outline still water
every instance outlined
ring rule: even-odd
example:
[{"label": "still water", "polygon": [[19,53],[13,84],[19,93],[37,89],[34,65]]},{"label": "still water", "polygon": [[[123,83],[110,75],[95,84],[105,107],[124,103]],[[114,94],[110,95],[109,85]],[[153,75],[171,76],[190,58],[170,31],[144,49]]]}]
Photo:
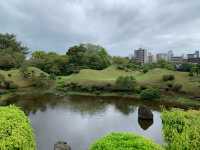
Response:
[{"label": "still water", "polygon": [[[138,134],[153,139],[156,143],[163,144],[162,127],[162,121],[161,123],[159,104],[150,103],[144,102],[138,102],[138,101],[126,98],[107,98],[79,96],[67,97],[58,97],[51,95],[35,96],[25,95],[23,96],[16,96],[6,102],[5,106],[6,105],[13,103],[19,106],[28,114],[35,132],[38,150],[53,150],[54,144],[60,141],[66,141],[72,148],[72,150],[87,150],[90,144],[97,139],[111,132],[118,131],[124,131],[133,132]],[[153,121],[148,121],[144,122],[138,119],[138,107],[142,105],[146,105],[152,110],[153,114]]]}]

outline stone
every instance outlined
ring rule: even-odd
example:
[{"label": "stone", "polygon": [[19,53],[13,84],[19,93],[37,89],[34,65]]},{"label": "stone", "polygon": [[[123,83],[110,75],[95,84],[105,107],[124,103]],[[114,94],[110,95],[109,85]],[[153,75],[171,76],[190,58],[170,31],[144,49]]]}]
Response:
[{"label": "stone", "polygon": [[71,148],[67,143],[67,142],[60,141],[58,142],[54,145],[54,150],[71,150]]},{"label": "stone", "polygon": [[138,119],[151,120],[153,120],[153,113],[152,112],[148,107],[144,106],[140,106],[138,110]]},{"label": "stone", "polygon": [[138,123],[143,130],[147,130],[153,123],[153,119],[151,120],[152,119],[145,120],[147,119],[142,119],[138,118]]}]

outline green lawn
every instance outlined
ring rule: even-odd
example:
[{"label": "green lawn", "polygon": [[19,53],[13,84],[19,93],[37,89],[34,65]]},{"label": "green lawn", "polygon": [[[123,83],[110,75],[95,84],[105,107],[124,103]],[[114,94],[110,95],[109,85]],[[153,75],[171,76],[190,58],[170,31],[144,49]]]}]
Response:
[{"label": "green lawn", "polygon": [[175,83],[179,83],[183,85],[183,90],[187,92],[198,96],[200,92],[200,79],[193,77],[189,77],[187,72],[180,72],[163,69],[159,69],[159,68],[151,70],[145,74],[141,72],[135,71],[126,72],[122,70],[119,70],[112,66],[104,70],[99,70],[101,71],[96,70],[86,69],[81,70],[79,74],[73,74],[69,76],[62,76],[58,78],[57,82],[65,82],[67,83],[72,82],[76,82],[80,84],[99,84],[110,83],[114,83],[118,76],[126,76],[130,75],[134,76],[139,84],[161,87],[164,83],[162,80],[162,76],[166,74],[173,74],[175,77]]},{"label": "green lawn", "polygon": [[[6,71],[0,70],[0,74],[4,76],[7,81],[11,81],[17,85],[19,87],[27,87],[31,85],[31,84],[30,80],[24,78],[20,71],[18,70],[20,69],[14,69],[12,70]],[[48,74],[44,72],[37,68],[33,67],[29,67],[28,70],[28,71],[30,74],[33,70],[36,76],[37,76],[41,74],[42,73],[46,74],[44,75],[48,75]],[[9,78],[9,74],[11,75]]]}]

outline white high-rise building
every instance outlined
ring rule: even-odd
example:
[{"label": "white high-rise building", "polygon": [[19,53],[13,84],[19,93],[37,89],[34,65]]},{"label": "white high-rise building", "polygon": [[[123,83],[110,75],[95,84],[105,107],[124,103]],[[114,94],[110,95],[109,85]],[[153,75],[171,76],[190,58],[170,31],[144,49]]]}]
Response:
[{"label": "white high-rise building", "polygon": [[136,61],[142,64],[148,63],[148,59],[147,50],[145,49],[139,48],[139,49],[134,51],[134,57]]}]

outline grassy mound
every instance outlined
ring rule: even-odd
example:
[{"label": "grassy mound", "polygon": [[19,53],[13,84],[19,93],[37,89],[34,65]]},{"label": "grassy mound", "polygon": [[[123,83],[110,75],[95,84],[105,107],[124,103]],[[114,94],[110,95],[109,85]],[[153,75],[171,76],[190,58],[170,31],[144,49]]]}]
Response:
[{"label": "grassy mound", "polygon": [[8,106],[10,107],[0,107],[0,149],[3,150],[34,150],[36,149],[35,145],[35,141],[34,136],[32,130],[31,126],[30,128],[30,123],[28,119],[24,113],[19,109],[13,106]]},{"label": "grassy mound", "polygon": [[133,76],[135,77],[138,84],[152,86],[158,88],[162,87],[164,83],[162,79],[163,75],[170,74],[174,75],[175,77],[175,83],[178,83],[183,85],[183,90],[193,95],[197,95],[198,96],[200,92],[200,83],[199,85],[200,79],[195,77],[190,77],[189,78],[188,73],[184,72],[173,71],[165,69],[156,68],[151,70],[146,73],[144,73],[136,71],[131,71],[125,72],[127,71],[117,69],[113,66],[103,70],[97,70],[85,69],[81,70],[79,74],[73,74],[69,76],[62,76],[58,78],[57,82],[75,82],[81,85],[82,84],[94,84],[98,85],[101,84],[114,83],[116,79],[120,76]]},{"label": "grassy mound", "polygon": [[200,150],[200,111],[191,111],[193,110],[187,111],[183,111],[176,109],[175,109],[171,111],[164,111],[162,114],[163,126],[163,130],[164,136],[168,144],[166,149],[171,150]]},{"label": "grassy mound", "polygon": [[110,83],[114,83],[116,79],[120,76],[129,76],[137,74],[139,72],[132,72],[134,71],[126,72],[125,71],[116,69],[114,66],[112,66],[103,70],[99,70],[85,69],[81,70],[80,73],[76,74],[73,74],[69,76],[64,76],[60,77],[59,81],[68,82],[76,82],[80,84],[95,84]]},{"label": "grassy mound", "polygon": [[150,140],[144,138],[140,136],[135,135],[131,133],[112,133],[98,140],[93,144],[91,146],[89,150],[162,150],[162,147],[158,146],[160,145],[155,144]]},{"label": "grassy mound", "polygon": [[[19,69],[16,69],[7,71],[0,70],[0,74],[4,76],[5,80],[10,81],[11,81],[19,87],[27,87],[31,85],[32,83],[27,79],[25,79]],[[35,67],[29,67],[28,70],[29,74],[30,73],[34,72],[36,76],[38,76],[42,73],[48,76],[48,74],[39,69]]]}]

